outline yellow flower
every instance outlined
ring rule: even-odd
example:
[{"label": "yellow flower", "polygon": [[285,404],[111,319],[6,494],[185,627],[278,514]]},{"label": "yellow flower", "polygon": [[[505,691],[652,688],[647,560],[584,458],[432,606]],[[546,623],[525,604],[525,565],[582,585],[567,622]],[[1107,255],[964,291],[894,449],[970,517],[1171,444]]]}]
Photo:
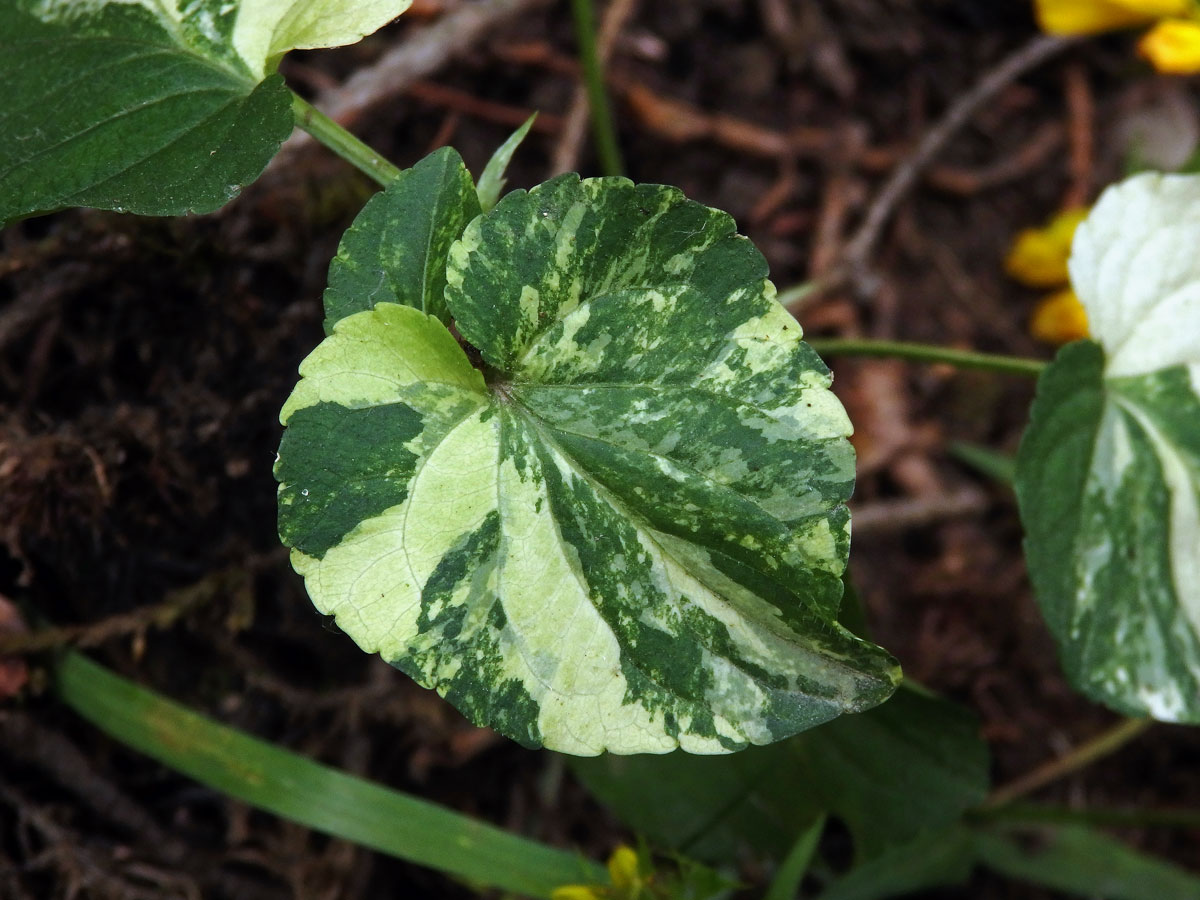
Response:
[{"label": "yellow flower", "polygon": [[639,871],[639,864],[638,853],[628,846],[619,846],[612,854],[608,861],[607,866],[611,882],[618,896],[624,900],[635,900],[641,890],[642,880]]},{"label": "yellow flower", "polygon": [[1145,25],[1155,26],[1139,42],[1139,51],[1160,73],[1185,75],[1200,73],[1200,0],[1034,0],[1039,26],[1048,33],[1063,35],[1091,34]]},{"label": "yellow flower", "polygon": [[637,852],[623,844],[614,850],[607,863],[610,885],[566,885],[552,890],[551,900],[638,900],[642,893],[645,883],[640,871],[640,862]]},{"label": "yellow flower", "polygon": [[1036,339],[1055,344],[1064,344],[1087,337],[1089,333],[1087,316],[1084,308],[1073,290],[1068,288],[1044,298],[1035,309],[1030,324],[1030,332]]},{"label": "yellow flower", "polygon": [[602,900],[602,896],[597,889],[586,885],[567,885],[553,889],[550,900]]},{"label": "yellow flower", "polygon": [[1167,19],[1160,22],[1142,37],[1138,45],[1139,53],[1151,62],[1158,71],[1168,74],[1187,75],[1200,73],[1200,21]]},{"label": "yellow flower", "polygon": [[1165,17],[1185,16],[1194,10],[1194,0],[1035,0],[1035,9],[1040,28],[1049,33],[1063,35],[1091,34],[1148,24]]},{"label": "yellow flower", "polygon": [[1087,214],[1087,209],[1072,209],[1059,212],[1042,228],[1027,229],[1019,233],[1005,262],[1005,268],[1013,278],[1030,287],[1061,289],[1042,300],[1035,310],[1030,322],[1030,332],[1036,339],[1055,344],[1063,344],[1088,336],[1088,325],[1085,311],[1069,284],[1068,260],[1075,231]]},{"label": "yellow flower", "polygon": [[1019,233],[1005,262],[1005,268],[1009,275],[1021,283],[1031,287],[1046,288],[1056,287],[1066,283],[1069,279],[1067,264],[1074,232],[1087,213],[1087,209],[1072,209],[1060,212],[1041,228],[1025,229]]}]

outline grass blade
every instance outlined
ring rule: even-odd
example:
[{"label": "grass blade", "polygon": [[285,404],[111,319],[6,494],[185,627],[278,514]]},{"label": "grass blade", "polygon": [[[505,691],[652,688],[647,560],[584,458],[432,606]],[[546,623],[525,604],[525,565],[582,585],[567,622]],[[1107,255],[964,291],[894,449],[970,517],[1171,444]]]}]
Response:
[{"label": "grass blade", "polygon": [[56,668],[56,690],[62,701],[110,736],[174,769],[228,795],[314,829],[475,883],[544,899],[560,884],[604,880],[603,868],[579,856],[530,841],[464,815],[331,768],[218,723],[115,674],[75,651],[63,654]]}]

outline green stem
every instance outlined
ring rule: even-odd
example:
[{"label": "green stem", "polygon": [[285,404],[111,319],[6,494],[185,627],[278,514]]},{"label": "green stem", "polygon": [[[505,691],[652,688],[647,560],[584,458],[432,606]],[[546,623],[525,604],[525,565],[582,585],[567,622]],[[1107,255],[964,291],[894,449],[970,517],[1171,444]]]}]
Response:
[{"label": "green stem", "polygon": [[624,169],[619,148],[610,104],[596,42],[595,10],[592,0],[571,0],[575,30],[588,100],[594,140],[602,171],[607,175],[622,175]]},{"label": "green stem", "polygon": [[1082,769],[1101,758],[1113,753],[1154,725],[1153,719],[1125,719],[1110,729],[1085,742],[1061,757],[1039,767],[994,791],[982,806],[983,810],[1004,806],[1017,799],[1040,789],[1059,779]]},{"label": "green stem", "polygon": [[311,135],[318,141],[385,188],[401,174],[399,169],[340,125],[293,92],[292,108],[296,125]]},{"label": "green stem", "polygon": [[1039,375],[1047,364],[1038,360],[994,354],[958,350],[939,346],[897,341],[865,339],[828,339],[816,338],[807,341],[819,354],[826,355],[864,356],[903,359],[934,364],[946,364],[959,368],[1035,377]]}]

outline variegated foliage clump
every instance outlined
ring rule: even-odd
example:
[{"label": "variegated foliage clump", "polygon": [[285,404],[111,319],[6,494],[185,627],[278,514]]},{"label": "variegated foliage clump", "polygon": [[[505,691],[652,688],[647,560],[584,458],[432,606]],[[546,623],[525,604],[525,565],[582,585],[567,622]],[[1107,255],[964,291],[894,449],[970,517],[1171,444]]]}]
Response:
[{"label": "variegated foliage clump", "polygon": [[836,624],[849,540],[848,499],[855,474],[849,422],[829,388],[830,372],[801,339],[801,329],[774,298],[763,258],[726,215],[693,202],[673,188],[567,176],[509,195],[483,215],[469,176],[454,151],[443,150],[418,165],[366,206],[335,259],[326,298],[328,337],[301,366],[301,380],[281,414],[287,429],[279,452],[280,530],[316,604],[359,643],[444,695],[470,717],[527,744],[579,754],[686,751],[716,753],[767,743],[887,698],[899,677],[893,659]]}]

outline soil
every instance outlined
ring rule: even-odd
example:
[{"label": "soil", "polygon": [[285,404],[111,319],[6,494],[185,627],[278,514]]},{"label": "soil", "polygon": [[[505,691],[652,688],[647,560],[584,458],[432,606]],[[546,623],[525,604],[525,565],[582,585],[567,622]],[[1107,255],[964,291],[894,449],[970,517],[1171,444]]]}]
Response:
[{"label": "soil", "polygon": [[[356,648],[314,612],[275,535],[274,455],[280,434],[277,416],[303,357],[322,339],[321,289],[340,235],[374,187],[321,147],[288,158],[216,215],[157,220],[80,209],[25,221],[0,234],[0,595],[24,610],[30,626],[117,624],[77,635],[111,668],[239,728],[368,777],[600,859],[628,834],[570,778],[546,789],[547,754],[530,753],[466,722],[441,700]],[[833,271],[883,181],[947,108],[1035,31],[1027,4],[968,0],[692,0],[676,4],[640,3],[616,41],[610,66],[626,170],[635,180],[676,184],[694,199],[729,211],[765,254],[781,289]],[[1028,587],[1012,493],[955,458],[953,441],[1014,452],[1033,396],[1030,380],[896,362],[837,359],[835,385],[856,424],[861,468],[852,574],[865,600],[874,638],[898,656],[910,676],[975,710],[992,752],[995,783],[1010,781],[1117,721],[1067,687]],[[1065,203],[1088,202],[1123,170],[1130,116],[1147,109],[1196,110],[1196,84],[1159,78],[1137,62],[1126,37],[1082,43],[1007,85],[952,138],[900,204],[866,265],[798,311],[809,335],[888,337],[1045,358],[1053,351],[1027,335],[1036,294],[1007,280],[1001,261],[1017,229],[1042,222]],[[52,699],[42,656],[0,665],[0,898],[470,896],[440,875],[325,838],[225,799],[111,741]],[[493,149],[535,108],[544,114],[510,169],[510,188],[545,179],[576,84],[570,12],[564,4],[530,8],[459,59],[354,123],[358,134],[402,167],[449,142],[478,174]],[[1200,734],[1159,725],[1127,748],[1036,795],[1046,801],[1117,806],[1200,807]],[[288,58],[283,73],[308,96],[368,64],[456,3],[429,3],[355,47]],[[1135,845],[1200,871],[1200,832],[1176,828],[1121,831]],[[988,900],[1058,896],[982,874],[936,897]],[[199,585],[212,596],[161,629],[136,612]],[[597,161],[585,147],[577,168],[597,175]],[[15,615],[0,601],[0,630],[15,627]]]}]

